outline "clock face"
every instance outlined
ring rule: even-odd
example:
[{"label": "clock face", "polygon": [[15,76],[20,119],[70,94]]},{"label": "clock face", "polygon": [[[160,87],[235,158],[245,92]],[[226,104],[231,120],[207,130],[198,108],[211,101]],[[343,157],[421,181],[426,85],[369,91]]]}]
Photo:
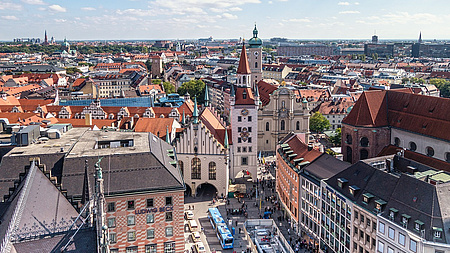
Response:
[{"label": "clock face", "polygon": [[246,109],[242,109],[244,110],[241,110],[241,115],[243,116],[247,116],[249,113],[250,112]]},{"label": "clock face", "polygon": [[259,54],[258,50],[257,52],[256,50],[254,53],[255,56],[258,56]]}]

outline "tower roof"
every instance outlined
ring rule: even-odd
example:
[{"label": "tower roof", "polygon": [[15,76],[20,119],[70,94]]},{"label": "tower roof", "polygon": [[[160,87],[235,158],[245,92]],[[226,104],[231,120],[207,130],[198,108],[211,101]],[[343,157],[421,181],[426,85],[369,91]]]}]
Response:
[{"label": "tower roof", "polygon": [[256,23],[253,31],[253,36],[249,41],[248,43],[250,48],[258,48],[262,46],[262,41],[259,37],[258,39],[258,31],[256,27]]},{"label": "tower roof", "polygon": [[251,72],[249,66],[248,59],[246,51],[245,44],[243,44],[240,58],[239,65],[237,70],[237,74],[251,74]]}]

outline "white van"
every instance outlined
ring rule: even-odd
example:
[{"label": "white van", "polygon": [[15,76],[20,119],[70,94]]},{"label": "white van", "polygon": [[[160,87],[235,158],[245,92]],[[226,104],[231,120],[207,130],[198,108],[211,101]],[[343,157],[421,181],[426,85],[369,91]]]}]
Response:
[{"label": "white van", "polygon": [[198,232],[199,230],[199,228],[197,222],[194,220],[189,220],[189,224],[188,222],[189,226],[190,232]]},{"label": "white van", "polygon": [[198,232],[192,232],[191,234],[191,238],[193,243],[201,242],[201,240],[200,233]]}]

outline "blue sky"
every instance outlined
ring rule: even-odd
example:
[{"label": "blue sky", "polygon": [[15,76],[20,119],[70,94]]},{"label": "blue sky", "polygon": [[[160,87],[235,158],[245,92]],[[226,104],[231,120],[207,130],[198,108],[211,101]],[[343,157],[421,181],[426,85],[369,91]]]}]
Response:
[{"label": "blue sky", "polygon": [[285,37],[293,39],[369,39],[375,30],[380,39],[417,39],[420,30],[424,39],[450,39],[450,30],[447,25],[450,21],[450,0],[359,0],[355,1],[313,0],[103,0],[0,0],[0,40],[10,41],[14,38],[25,37],[38,37],[43,38],[44,30],[47,30],[49,37],[54,36],[58,41],[66,37],[70,40],[139,39],[192,39],[212,36],[217,39],[246,37],[250,38],[254,23],[257,23],[261,38],[266,39],[273,37]]}]

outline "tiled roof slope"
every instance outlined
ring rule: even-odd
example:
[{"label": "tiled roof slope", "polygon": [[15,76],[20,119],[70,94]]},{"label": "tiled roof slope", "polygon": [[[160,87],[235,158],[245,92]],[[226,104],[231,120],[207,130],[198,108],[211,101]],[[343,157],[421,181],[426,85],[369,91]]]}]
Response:
[{"label": "tiled roof slope", "polygon": [[268,83],[262,80],[258,82],[258,88],[260,99],[262,103],[263,106],[265,106],[270,103],[270,94],[272,94],[277,88],[276,86]]},{"label": "tiled roof slope", "polygon": [[245,45],[242,46],[241,54],[239,62],[239,65],[237,70],[237,74],[251,74],[251,72],[249,66],[248,59],[246,51]]},{"label": "tiled roof slope", "polygon": [[365,91],[358,100],[355,105],[346,118],[342,122],[342,123],[351,125],[355,126],[374,127],[380,127],[388,125],[387,114],[387,107],[385,95],[386,91],[382,90]]},{"label": "tiled roof slope", "polygon": [[[235,101],[235,105],[255,105],[255,99],[252,92],[251,88],[243,88],[239,87],[241,88],[236,88]],[[246,98],[244,98],[244,91],[246,94]]]}]

